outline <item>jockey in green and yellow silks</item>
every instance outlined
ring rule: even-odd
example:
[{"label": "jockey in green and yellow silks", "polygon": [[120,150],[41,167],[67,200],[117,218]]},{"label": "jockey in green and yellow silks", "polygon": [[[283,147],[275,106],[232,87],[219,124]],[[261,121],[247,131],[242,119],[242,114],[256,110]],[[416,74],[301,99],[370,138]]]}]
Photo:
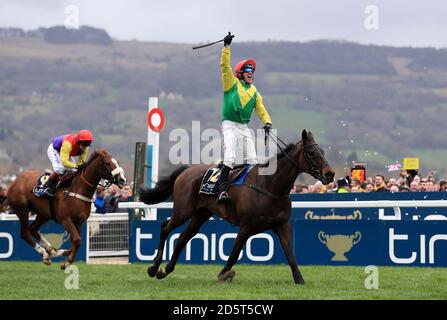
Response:
[{"label": "jockey in green and yellow silks", "polygon": [[217,201],[218,204],[230,199],[228,195],[227,190],[229,185],[228,176],[231,169],[238,162],[236,153],[237,145],[246,145],[246,155],[243,162],[250,164],[257,164],[256,150],[247,124],[250,120],[254,109],[259,118],[263,123],[267,134],[271,127],[271,119],[263,103],[261,95],[253,84],[253,77],[256,67],[256,61],[252,59],[243,60],[237,64],[233,73],[230,61],[230,45],[233,37],[229,34],[224,38],[224,44],[221,55],[221,69],[222,83],[224,94],[222,112],[222,125],[224,157],[223,165],[219,181],[219,193]]},{"label": "jockey in green and yellow silks", "polygon": [[222,120],[227,120],[239,123],[247,124],[250,120],[254,108],[257,115],[264,124],[272,122],[270,117],[263,103],[261,94],[257,91],[256,87],[252,84],[254,72],[256,68],[256,64],[255,60],[251,59],[244,60],[238,63],[235,68],[234,75],[230,64],[230,47],[225,46],[222,50],[221,61],[222,84],[224,92],[223,106],[222,111]]}]

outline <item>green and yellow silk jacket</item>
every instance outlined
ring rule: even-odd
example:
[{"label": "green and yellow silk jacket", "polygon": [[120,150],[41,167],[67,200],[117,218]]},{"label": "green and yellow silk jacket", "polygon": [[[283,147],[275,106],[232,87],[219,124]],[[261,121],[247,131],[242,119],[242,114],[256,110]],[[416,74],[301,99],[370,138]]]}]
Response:
[{"label": "green and yellow silk jacket", "polygon": [[245,124],[250,121],[253,110],[254,108],[257,115],[263,123],[272,123],[271,119],[263,103],[261,95],[253,84],[249,85],[245,84],[245,82],[235,77],[233,74],[230,62],[230,47],[223,47],[222,51],[221,60],[222,86],[223,84],[224,94],[222,112],[222,120],[228,120],[239,123]]}]

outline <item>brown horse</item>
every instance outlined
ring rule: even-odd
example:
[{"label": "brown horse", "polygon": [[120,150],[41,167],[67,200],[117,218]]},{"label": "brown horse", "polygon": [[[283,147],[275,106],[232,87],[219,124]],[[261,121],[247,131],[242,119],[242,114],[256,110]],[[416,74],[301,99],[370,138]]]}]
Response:
[{"label": "brown horse", "polygon": [[7,187],[2,185],[0,185],[0,212],[4,212],[6,208],[6,200],[5,202],[7,195]]},{"label": "brown horse", "polygon": [[[7,194],[7,202],[11,212],[16,214],[19,218],[21,226],[21,237],[42,255],[43,263],[51,265],[51,256],[68,256],[66,262],[61,265],[62,270],[72,263],[81,244],[80,230],[82,226],[89,217],[91,210],[92,198],[100,180],[105,178],[121,187],[126,183],[123,170],[109,152],[102,149],[94,151],[88,161],[80,168],[68,187],[61,187],[56,193],[54,199],[37,197],[32,191],[41,173],[37,171],[24,171],[11,185]],[[39,232],[40,227],[51,219],[61,224],[70,236],[71,246],[69,250],[56,250]],[[36,217],[33,223],[29,226],[29,212],[35,213]]]},{"label": "brown horse", "polygon": [[[291,246],[291,227],[289,223],[291,212],[291,202],[289,198],[289,194],[295,180],[300,173],[305,172],[326,184],[333,181],[334,172],[324,157],[324,152],[315,141],[312,133],[303,130],[301,141],[295,144],[291,144],[280,153],[277,158],[277,171],[271,175],[259,175],[260,166],[254,167],[247,176],[243,187],[230,188],[229,193],[231,200],[228,204],[217,205],[215,197],[198,194],[202,178],[210,165],[182,166],[175,171],[167,178],[160,180],[154,189],[140,189],[141,200],[149,205],[163,201],[172,194],[174,199],[172,217],[162,224],[158,251],[153,263],[148,269],[149,276],[161,279],[165,277],[174,270],[178,258],[181,252],[190,239],[196,235],[202,225],[215,213],[224,219],[235,225],[239,225],[240,229],[228,261],[218,276],[219,281],[231,280],[236,273],[231,270],[248,238],[258,233],[271,229],[278,235],[292,273],[295,283],[303,284],[304,280],[298,268]],[[190,219],[188,227],[182,232],[177,242],[172,256],[165,269],[159,269],[162,259],[165,242],[169,233],[184,223]]]}]

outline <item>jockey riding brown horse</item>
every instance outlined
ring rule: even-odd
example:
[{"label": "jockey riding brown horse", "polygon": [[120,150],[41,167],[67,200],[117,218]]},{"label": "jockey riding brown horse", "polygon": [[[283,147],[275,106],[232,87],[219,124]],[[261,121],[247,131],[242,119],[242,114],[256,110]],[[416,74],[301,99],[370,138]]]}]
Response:
[{"label": "jockey riding brown horse", "polygon": [[[93,151],[90,158],[83,167],[78,170],[70,185],[57,191],[54,199],[37,197],[32,191],[41,173],[37,171],[25,171],[13,182],[9,188],[6,201],[9,206],[11,212],[18,216],[21,226],[21,237],[42,255],[43,263],[51,265],[51,256],[68,256],[66,262],[61,265],[62,270],[74,261],[76,253],[81,245],[81,239],[80,234],[82,225],[87,221],[91,211],[92,198],[101,179],[108,179],[122,188],[126,182],[123,170],[109,152],[103,149]],[[56,250],[39,232],[40,227],[51,219],[61,224],[70,236],[71,246],[70,250]],[[30,211],[37,216],[30,226],[28,224]]]},{"label": "jockey riding brown horse", "polygon": [[[299,270],[292,250],[291,237],[291,227],[289,220],[291,213],[291,202],[289,198],[290,191],[298,175],[305,172],[326,184],[332,182],[335,173],[325,159],[324,152],[315,141],[312,133],[304,131],[302,133],[302,140],[285,148],[277,159],[277,168],[275,173],[271,175],[259,175],[259,166],[254,167],[247,176],[243,187],[230,188],[229,192],[231,199],[230,203],[217,205],[214,197],[205,195],[199,194],[202,178],[210,165],[183,166],[174,171],[169,178],[160,180],[154,189],[141,189],[140,194],[141,200],[149,205],[166,200],[172,193],[174,198],[172,218],[162,224],[158,251],[153,263],[148,269],[149,276],[161,279],[165,277],[174,270],[179,255],[190,239],[196,235],[200,228],[213,214],[217,214],[231,223],[239,226],[240,230],[238,234],[230,256],[225,266],[218,276],[219,281],[231,280],[236,273],[231,270],[248,238],[258,233],[271,229],[278,235],[292,272],[295,283],[303,284],[304,280]],[[190,219],[188,227],[182,232],[177,242],[172,256],[165,269],[159,269],[162,259],[165,242],[170,232],[184,223]]]}]

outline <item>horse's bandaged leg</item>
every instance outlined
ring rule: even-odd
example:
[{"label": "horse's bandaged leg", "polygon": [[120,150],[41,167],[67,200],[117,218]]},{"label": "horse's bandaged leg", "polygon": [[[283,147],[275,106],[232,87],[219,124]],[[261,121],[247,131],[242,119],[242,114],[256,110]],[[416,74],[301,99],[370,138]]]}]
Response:
[{"label": "horse's bandaged leg", "polygon": [[51,244],[48,240],[41,235],[40,234],[41,238],[41,243],[45,248],[46,252],[52,256],[56,256],[57,254],[54,247]]},{"label": "horse's bandaged leg", "polygon": [[46,251],[40,244],[36,243],[36,245],[34,247],[35,250],[43,256],[43,257],[48,256],[48,253]]},{"label": "horse's bandaged leg", "polygon": [[42,258],[42,262],[45,264],[49,265],[51,264],[51,260],[50,256],[42,246],[36,243],[36,246],[35,244],[34,248],[37,252],[41,254]]},{"label": "horse's bandaged leg", "polygon": [[67,256],[69,252],[69,250],[61,249],[60,249],[56,252],[56,256]]}]

